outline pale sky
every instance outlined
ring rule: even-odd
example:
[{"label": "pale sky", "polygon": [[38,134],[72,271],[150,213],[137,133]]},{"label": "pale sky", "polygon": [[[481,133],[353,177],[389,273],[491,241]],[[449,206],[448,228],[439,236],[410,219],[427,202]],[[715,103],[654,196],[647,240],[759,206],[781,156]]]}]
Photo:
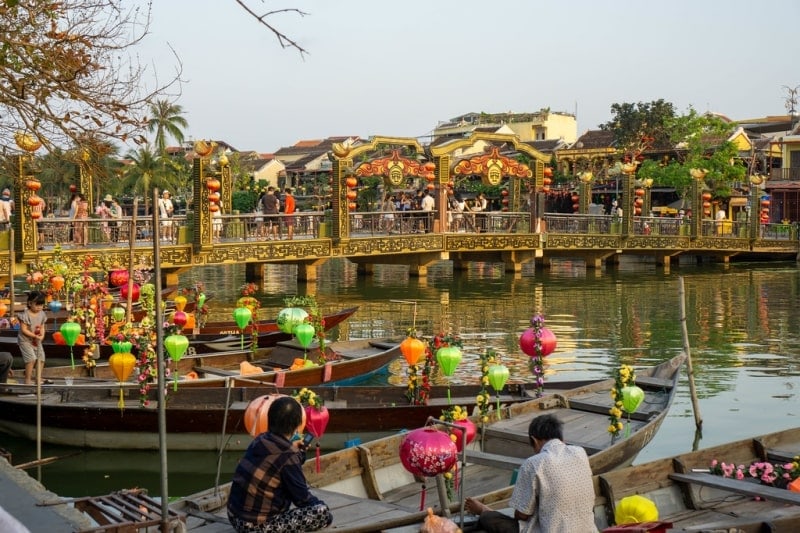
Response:
[{"label": "pale sky", "polygon": [[230,0],[155,0],[151,33],[138,51],[141,61],[164,78],[174,71],[176,62],[167,45],[174,47],[183,65],[182,93],[176,102],[184,108],[189,125],[186,138],[220,138],[240,150],[271,152],[300,140],[348,135],[429,136],[437,123],[468,112],[531,112],[547,107],[554,111],[577,112],[579,134],[611,119],[610,106],[614,103],[665,100],[673,103],[680,114],[689,108],[721,113],[735,120],[785,113],[786,90],[781,86],[800,86],[798,23],[800,19],[800,1],[778,0],[768,3],[740,0],[607,1],[461,0],[265,0],[248,0],[260,12],[293,6],[309,13],[305,18],[285,13],[270,20],[309,52],[303,59],[294,49],[281,49],[275,37]]}]

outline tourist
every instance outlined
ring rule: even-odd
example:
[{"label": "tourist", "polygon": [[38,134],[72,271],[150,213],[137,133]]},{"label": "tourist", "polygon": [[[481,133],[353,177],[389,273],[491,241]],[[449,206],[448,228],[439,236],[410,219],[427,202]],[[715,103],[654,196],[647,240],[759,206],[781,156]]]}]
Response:
[{"label": "tourist", "polygon": [[305,447],[300,440],[292,441],[303,423],[303,407],[292,397],[284,396],[276,399],[269,407],[267,415],[268,431],[257,436],[248,447],[243,458],[239,462],[232,481],[227,507],[229,521],[237,532],[302,531],[315,531],[331,524],[333,517],[327,505],[310,492],[302,467],[305,460]]},{"label": "tourist", "polygon": [[172,220],[170,220],[174,213],[174,206],[172,201],[170,192],[167,190],[162,191],[162,196],[158,201],[159,215],[161,219],[161,234],[160,238],[168,242],[172,242],[174,229]]},{"label": "tourist", "polygon": [[106,194],[103,201],[98,204],[95,213],[103,220],[101,223],[101,227],[104,238],[104,242],[107,242],[111,240],[111,230],[108,219],[112,218],[111,208],[113,200],[112,196],[110,194]]},{"label": "tourist", "polygon": [[423,197],[421,201],[421,210],[423,211],[424,219],[424,231],[427,233],[431,232],[433,217],[433,213],[435,206],[435,201],[433,197],[427,189],[423,194]]},{"label": "tourist", "polygon": [[[111,217],[114,221],[110,223],[111,229],[111,238],[112,242],[118,242],[120,238],[120,229],[123,225],[120,219],[124,216],[124,212],[117,200],[112,198],[110,209]],[[125,236],[125,232],[123,232],[123,240]]]},{"label": "tourist", "polygon": [[263,199],[263,207],[266,220],[266,226],[267,236],[269,240],[273,239],[278,240],[279,238],[278,230],[279,224],[278,216],[280,212],[280,203],[279,199],[275,193],[275,187],[269,186],[266,194]]},{"label": "tourist", "polygon": [[13,201],[10,195],[10,190],[7,188],[2,191],[0,198],[0,230],[4,230],[8,229],[13,209]]},{"label": "tourist", "polygon": [[88,215],[89,207],[84,195],[79,193],[74,201],[75,207],[72,217],[74,221],[73,228],[73,241],[75,245],[82,246],[86,246],[88,239]]},{"label": "tourist", "polygon": [[387,194],[381,207],[381,211],[384,213],[381,218],[381,230],[391,234],[394,225],[394,220],[395,218],[394,213],[396,210],[396,205],[392,196]]},{"label": "tourist", "polygon": [[266,236],[264,229],[264,198],[266,194],[266,191],[262,191],[257,200],[256,205],[253,212],[256,216],[254,218],[255,226],[254,235],[257,239],[262,238]]},{"label": "tourist", "polygon": [[[27,307],[19,316],[19,324],[18,343],[25,367],[24,374],[26,384],[33,384],[34,367],[39,360],[43,366],[45,359],[45,355],[42,345],[46,331],[45,325],[47,317],[43,309],[46,297],[44,293],[35,290],[28,293]],[[37,376],[41,384],[41,376]]]},{"label": "tourist", "polygon": [[6,384],[9,377],[13,377],[13,372],[12,368],[13,362],[13,356],[8,352],[0,352],[0,384]]},{"label": "tourist", "polygon": [[566,532],[596,532],[593,509],[595,499],[591,469],[585,450],[577,446],[566,445],[563,441],[563,424],[556,416],[548,414],[535,417],[529,425],[528,435],[535,454],[522,462],[509,504],[515,513],[513,517],[498,511],[493,511],[486,505],[471,498],[466,498],[465,509],[478,516],[480,528],[488,533],[499,532],[517,532],[524,533],[561,531]]},{"label": "tourist", "polygon": [[285,188],[284,206],[285,224],[287,228],[287,239],[292,240],[294,235],[295,221],[296,202],[292,194],[291,188]]},{"label": "tourist", "polygon": [[221,239],[221,235],[223,227],[222,207],[220,204],[217,209],[212,212],[212,236],[215,241],[219,241]]}]

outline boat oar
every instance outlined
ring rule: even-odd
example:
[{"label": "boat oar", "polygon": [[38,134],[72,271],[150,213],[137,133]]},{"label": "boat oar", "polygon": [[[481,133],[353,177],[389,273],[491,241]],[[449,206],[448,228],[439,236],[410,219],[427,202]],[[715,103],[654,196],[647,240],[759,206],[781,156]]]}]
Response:
[{"label": "boat oar", "polygon": [[49,464],[58,460],[67,458],[82,454],[84,452],[80,451],[78,452],[74,452],[66,455],[58,456],[54,456],[43,458],[42,459],[19,464],[13,466],[16,468],[22,470],[33,467]]}]

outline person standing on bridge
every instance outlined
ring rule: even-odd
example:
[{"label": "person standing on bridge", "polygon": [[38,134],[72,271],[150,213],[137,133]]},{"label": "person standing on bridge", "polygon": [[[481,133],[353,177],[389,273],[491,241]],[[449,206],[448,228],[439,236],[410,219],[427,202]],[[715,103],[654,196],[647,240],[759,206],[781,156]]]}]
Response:
[{"label": "person standing on bridge", "polygon": [[292,240],[293,239],[295,224],[295,218],[296,204],[295,199],[292,194],[291,188],[285,188],[284,205],[284,218],[287,231],[287,239]]},{"label": "person standing on bridge", "polygon": [[267,192],[264,196],[262,201],[264,212],[268,239],[270,240],[274,239],[279,241],[279,236],[278,232],[279,222],[278,216],[280,211],[280,202],[277,195],[275,193],[275,188],[269,185]]}]

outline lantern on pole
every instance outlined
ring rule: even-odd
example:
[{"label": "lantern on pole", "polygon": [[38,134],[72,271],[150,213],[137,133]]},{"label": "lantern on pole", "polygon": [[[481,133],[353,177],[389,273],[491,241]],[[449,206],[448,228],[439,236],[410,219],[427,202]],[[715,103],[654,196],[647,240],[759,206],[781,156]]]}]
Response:
[{"label": "lantern on pole", "polygon": [[187,350],[189,344],[189,340],[186,336],[178,334],[168,335],[164,340],[164,345],[168,354],[175,364],[173,390],[177,391],[178,377],[177,364]]},{"label": "lantern on pole", "polygon": [[401,342],[400,347],[401,352],[409,365],[410,366],[415,366],[423,356],[425,353],[425,343],[420,340],[413,337],[408,337]]},{"label": "lantern on pole", "polygon": [[637,410],[644,399],[645,393],[641,388],[635,385],[631,385],[621,388],[623,409],[625,410],[628,416],[628,422],[626,428],[625,437],[627,438],[630,434],[630,415]]},{"label": "lantern on pole", "polygon": [[[433,427],[428,426],[409,432],[400,444],[399,453],[401,462],[406,470],[416,476],[425,477],[433,477],[450,471],[457,462],[457,447],[448,434]],[[421,494],[420,511],[425,507],[425,487],[424,482]]]},{"label": "lantern on pole", "polygon": [[182,329],[186,325],[188,318],[186,313],[180,310],[176,310],[173,314],[172,321],[176,325]]},{"label": "lantern on pole", "polygon": [[300,324],[306,321],[308,314],[304,309],[300,308],[291,307],[282,309],[278,314],[276,321],[278,328],[283,332],[289,334],[293,334],[295,327]]},{"label": "lantern on pole", "polygon": [[509,370],[505,365],[495,364],[497,365],[491,365],[488,370],[488,377],[490,385],[494,388],[496,392],[498,417],[500,417],[500,391],[502,390],[510,375]]},{"label": "lantern on pole", "polygon": [[243,345],[244,331],[245,327],[249,324],[252,318],[252,311],[247,307],[238,307],[234,309],[233,314],[234,319],[238,326],[241,331],[241,349],[243,349]]},{"label": "lantern on pole", "polygon": [[[62,308],[62,303],[58,300],[52,300],[48,305],[49,308],[52,313],[58,313]],[[57,319],[54,315],[54,325],[57,325]]]},{"label": "lantern on pole", "polygon": [[[323,405],[321,406],[307,406],[304,408],[306,420],[306,428],[309,433],[319,440],[324,434],[328,424],[330,416],[328,409]],[[315,456],[316,468],[316,472],[320,473],[320,454],[321,454],[319,442],[317,442]]]},{"label": "lantern on pole", "polygon": [[118,353],[114,353],[109,359],[109,365],[111,369],[118,381],[120,386],[118,406],[121,410],[124,409],[124,396],[123,385],[132,372],[136,361],[136,358],[129,352],[122,352]]},{"label": "lantern on pole", "polygon": [[450,382],[450,378],[454,373],[462,358],[462,352],[457,346],[443,346],[436,351],[436,359],[443,374],[448,377],[448,388],[447,393],[449,405],[451,403]]},{"label": "lantern on pole", "polygon": [[184,295],[179,295],[174,298],[174,304],[177,311],[184,311],[185,307],[187,303],[187,299]]},{"label": "lantern on pole", "polygon": [[311,324],[305,322],[297,325],[294,329],[294,334],[297,339],[299,344],[304,348],[304,361],[307,356],[307,350],[314,338],[316,332],[315,329]]},{"label": "lantern on pole", "polygon": [[61,325],[60,330],[59,330],[63,337],[65,342],[70,348],[71,368],[75,369],[73,349],[81,329],[79,324],[75,322],[66,322]]}]

